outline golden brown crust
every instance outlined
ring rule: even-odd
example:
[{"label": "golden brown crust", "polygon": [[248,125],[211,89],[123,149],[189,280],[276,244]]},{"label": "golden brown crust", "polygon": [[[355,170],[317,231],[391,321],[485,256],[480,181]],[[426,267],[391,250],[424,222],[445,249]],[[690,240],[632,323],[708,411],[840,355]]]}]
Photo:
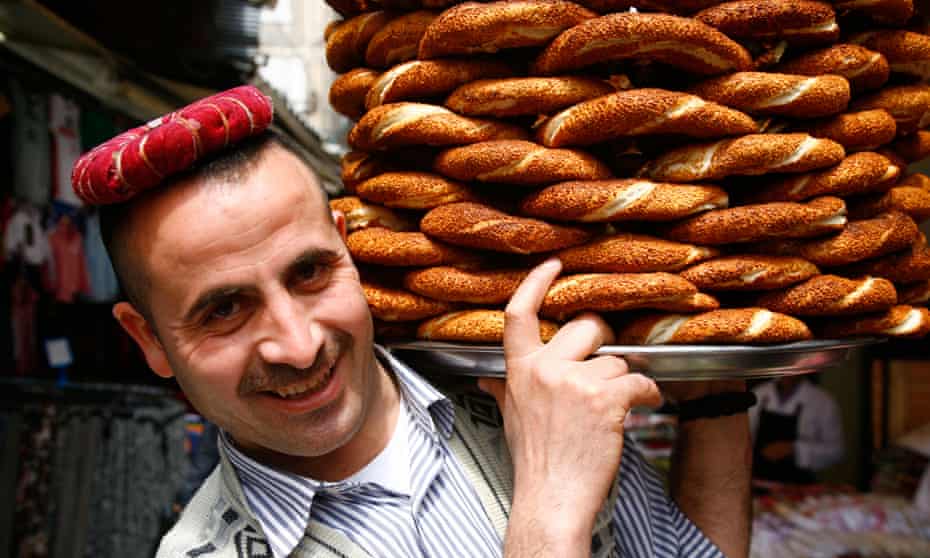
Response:
[{"label": "golden brown crust", "polygon": [[428,27],[420,43],[418,58],[425,59],[481,53],[494,53],[502,49],[538,46],[544,45],[561,32],[586,20],[596,17],[595,13],[571,2],[560,0],[513,0],[484,3],[466,2],[446,10]]},{"label": "golden brown crust", "polygon": [[850,101],[850,87],[846,79],[836,75],[806,76],[765,72],[738,72],[728,75],[709,79],[690,87],[689,92],[700,97],[747,113],[761,115],[775,115],[794,118],[811,118],[827,116],[843,111]]},{"label": "golden brown crust", "polygon": [[355,16],[329,29],[326,41],[326,60],[331,69],[337,73],[344,73],[354,68],[364,66],[365,51],[372,37],[391,20],[392,16],[383,11],[374,11]]},{"label": "golden brown crust", "polygon": [[888,147],[904,160],[910,164],[920,161],[930,156],[930,131],[919,130],[914,133],[900,138]]},{"label": "golden brown crust", "polygon": [[859,262],[849,266],[837,269],[836,272],[847,276],[868,275],[879,276],[898,283],[907,283],[930,280],[930,249],[918,242],[907,249],[884,256]]},{"label": "golden brown crust", "polygon": [[887,211],[896,210],[908,215],[918,223],[930,218],[930,190],[926,190],[920,187],[897,186],[881,194],[864,197],[849,201],[849,214],[851,219],[866,219]]},{"label": "golden brown crust", "polygon": [[515,140],[500,140],[477,143],[443,150],[434,160],[433,167],[436,172],[457,180],[535,186],[570,180],[597,180],[610,178],[612,174],[607,166],[589,153],[577,150],[547,148],[532,142]]},{"label": "golden brown crust", "polygon": [[889,281],[881,278],[869,277],[849,279],[834,275],[819,275],[801,283],[782,290],[766,293],[756,298],[755,305],[774,311],[795,316],[829,316],[861,314],[886,310],[897,304],[897,294],[893,284]]},{"label": "golden brown crust", "polygon": [[899,303],[907,305],[926,305],[930,300],[930,280],[921,281],[921,282],[904,285],[898,287]]},{"label": "golden brown crust", "polygon": [[346,223],[346,230],[350,232],[371,227],[380,227],[395,231],[408,231],[417,229],[415,224],[402,217],[392,210],[373,204],[367,203],[355,196],[346,196],[330,200],[329,205],[332,210],[340,211],[345,217]]},{"label": "golden brown crust", "polygon": [[842,76],[848,80],[852,91],[857,93],[878,88],[887,82],[890,72],[888,62],[881,53],[875,52],[858,45],[848,44],[838,44],[828,47],[808,52],[794,59],[776,66],[773,70],[786,73],[813,76],[827,74],[834,74]]},{"label": "golden brown crust", "polygon": [[[462,342],[499,344],[503,343],[504,321],[504,312],[499,310],[465,310],[444,315],[433,318],[421,324],[417,333],[418,338],[433,341]],[[544,320],[540,320],[540,337],[545,342],[552,338],[558,330],[557,324]]]},{"label": "golden brown crust", "polygon": [[478,197],[465,185],[431,173],[400,171],[402,172],[386,172],[360,183],[356,188],[358,197],[393,208],[428,210],[445,204],[466,201],[478,201]]},{"label": "golden brown crust", "polygon": [[429,25],[437,16],[436,12],[421,10],[408,13],[397,17],[382,27],[369,41],[365,54],[365,61],[368,66],[373,68],[386,69],[394,65],[416,58],[420,40]]},{"label": "golden brown crust", "polygon": [[564,108],[614,92],[615,88],[604,80],[575,76],[545,77],[511,78],[478,80],[461,86],[452,93],[444,103],[446,107],[460,114],[472,116],[489,116],[501,118],[528,115],[551,114]]},{"label": "golden brown crust", "polygon": [[624,344],[740,344],[785,343],[811,339],[811,332],[803,322],[792,317],[759,308],[739,308],[718,310],[692,316],[671,314],[654,314],[637,318],[616,332],[617,343]]},{"label": "golden brown crust", "polygon": [[667,90],[646,88],[613,93],[567,108],[546,121],[537,134],[538,141],[548,146],[588,145],[620,137],[653,134],[680,134],[701,138],[710,138],[751,133],[757,130],[755,122],[748,116],[740,112],[715,103],[705,101],[696,96]]},{"label": "golden brown crust", "polygon": [[817,122],[805,123],[795,127],[796,131],[803,131],[815,137],[834,140],[842,145],[847,153],[870,150],[886,144],[894,140],[898,128],[894,119],[887,111],[881,109],[870,110],[841,114],[829,119]]},{"label": "golden brown crust", "polygon": [[381,228],[370,228],[351,233],[347,239],[347,246],[353,258],[359,262],[396,267],[415,267],[445,265],[474,265],[480,261],[480,255],[435,241],[420,232],[395,232]]},{"label": "golden brown crust", "polygon": [[540,314],[560,321],[583,311],[609,312],[645,308],[656,308],[656,305],[680,303],[691,299],[698,291],[690,282],[674,274],[658,272],[654,273],[610,274],[582,274],[566,276],[556,280],[547,292],[540,309]]},{"label": "golden brown crust", "polygon": [[434,300],[398,289],[390,288],[367,281],[362,280],[361,285],[373,317],[386,322],[396,322],[417,321],[448,312],[452,310],[453,306],[445,302]]},{"label": "golden brown crust", "polygon": [[786,176],[775,176],[770,179],[763,179],[762,184],[752,186],[760,189],[749,191],[745,200],[755,203],[761,203],[777,201],[801,201],[817,196],[826,195],[843,196],[886,189],[896,182],[901,170],[887,158],[874,152],[860,152],[847,157],[837,165],[826,169],[803,174]]},{"label": "golden brown crust", "polygon": [[879,23],[893,25],[902,25],[913,17],[915,10],[913,0],[839,0],[834,2],[834,8],[838,11],[842,12],[847,10],[862,13]]},{"label": "golden brown crust", "polygon": [[601,237],[582,245],[562,250],[555,255],[562,261],[563,271],[570,273],[632,273],[665,271],[674,272],[696,263],[718,255],[718,251],[712,248],[670,241],[651,236],[627,233],[620,233],[609,236]]},{"label": "golden brown crust", "polygon": [[926,336],[930,331],[930,311],[926,308],[920,308],[904,305],[898,305],[885,312],[873,315],[863,316],[859,318],[830,321],[818,328],[818,333],[825,338],[841,338],[861,336],[885,336],[905,338],[918,338]]},{"label": "golden brown crust", "polygon": [[722,0],[579,0],[578,3],[599,13],[604,14],[629,11],[629,8],[635,8],[639,10],[681,14],[689,14],[722,2]]},{"label": "golden brown crust", "polygon": [[883,108],[893,116],[897,124],[897,133],[901,136],[912,133],[930,125],[930,85],[923,84],[889,87],[878,92],[857,100],[852,105],[855,110],[859,110]]},{"label": "golden brown crust", "polygon": [[357,185],[367,179],[387,171],[391,169],[393,165],[381,155],[357,151],[349,151],[341,158],[341,179],[344,187],[348,193],[354,193]]},{"label": "golden brown crust", "polygon": [[884,55],[888,61],[891,72],[904,74],[916,77],[922,80],[930,79],[930,36],[910,31],[885,29],[887,30],[872,31],[859,34],[852,37],[851,41]]},{"label": "golden brown crust", "polygon": [[[325,0],[328,5],[345,18],[350,18],[361,13],[369,11],[371,8],[371,4],[366,0]],[[324,40],[326,37],[324,34]]]},{"label": "golden brown crust", "polygon": [[437,207],[425,215],[419,224],[424,233],[451,244],[500,252],[519,254],[527,254],[552,251],[583,243],[590,238],[590,233],[582,229],[550,224],[539,220],[512,216],[487,206],[475,203],[458,203]]},{"label": "golden brown crust", "polygon": [[520,212],[528,216],[564,221],[596,222],[635,221],[669,221],[683,218],[704,211],[728,207],[728,197],[725,191],[719,187],[707,185],[689,185],[662,183],[633,179],[619,179],[614,180],[562,182],[531,194],[520,203]]},{"label": "golden brown crust", "polygon": [[508,301],[524,278],[528,275],[529,270],[515,269],[485,270],[468,270],[445,266],[441,266],[408,272],[404,278],[404,286],[411,291],[437,300],[492,305],[502,304]]},{"label": "golden brown crust", "polygon": [[644,167],[640,174],[655,180],[677,182],[695,182],[720,179],[734,175],[756,175],[777,172],[804,172],[837,164],[844,158],[845,152],[841,145],[831,140],[814,138],[806,134],[750,134],[737,138],[710,143],[690,145],[669,151]]},{"label": "golden brown crust", "polygon": [[806,280],[820,273],[816,265],[800,258],[777,256],[751,255],[734,255],[721,257],[700,263],[681,272],[680,275],[694,284],[701,290],[712,291],[747,291],[780,289]]},{"label": "golden brown crust", "polygon": [[382,105],[404,101],[414,101],[427,99],[448,93],[461,85],[479,79],[512,75],[514,70],[508,63],[498,60],[476,59],[448,59],[427,61],[417,60],[400,64],[384,72],[371,87],[365,100],[366,106],[369,110]]},{"label": "golden brown crust", "polygon": [[525,130],[517,126],[489,120],[481,120],[460,116],[442,107],[417,103],[395,103],[377,107],[369,111],[350,131],[348,141],[351,148],[366,151],[378,151],[418,145],[442,146],[461,145],[496,139],[526,139],[527,134]]},{"label": "golden brown crust", "polygon": [[357,68],[335,79],[329,90],[329,103],[336,111],[354,120],[358,120],[365,112],[365,98],[372,85],[380,75],[377,71],[365,68]]},{"label": "golden brown crust", "polygon": [[559,35],[537,58],[531,71],[535,75],[556,75],[601,62],[635,58],[651,60],[668,64],[700,75],[713,75],[748,69],[752,62],[749,53],[742,47],[717,30],[694,19],[656,13],[615,13],[581,23]]},{"label": "golden brown crust", "polygon": [[834,11],[829,4],[806,0],[796,0],[789,2],[778,0],[737,0],[710,7],[695,14],[695,19],[720,30],[728,36],[737,39],[750,39],[767,41],[784,40],[792,44],[812,45],[833,43],[839,38],[840,29],[836,22]]},{"label": "golden brown crust", "polygon": [[901,181],[896,185],[900,186],[917,187],[930,191],[930,177],[922,173],[913,173],[901,179]]},{"label": "golden brown crust", "polygon": [[710,245],[720,245],[741,242],[753,242],[776,238],[801,238],[817,236],[844,229],[846,209],[843,200],[833,197],[820,197],[806,203],[780,202],[741,206],[707,212],[672,225],[666,232],[666,237],[679,241]]}]

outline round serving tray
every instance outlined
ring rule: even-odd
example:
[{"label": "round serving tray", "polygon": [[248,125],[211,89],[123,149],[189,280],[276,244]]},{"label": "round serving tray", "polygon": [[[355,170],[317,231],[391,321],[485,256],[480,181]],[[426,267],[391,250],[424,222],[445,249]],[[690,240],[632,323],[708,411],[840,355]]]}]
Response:
[{"label": "round serving tray", "polygon": [[[633,371],[640,372],[660,381],[674,381],[759,378],[808,373],[840,364],[847,360],[853,350],[884,341],[878,337],[842,340],[818,340],[766,346],[720,345],[674,345],[630,346],[612,345],[601,347],[596,353],[600,355],[616,355],[624,357]],[[506,374],[503,347],[497,346],[421,341],[391,343],[387,345],[391,352],[418,371],[432,374],[473,377],[502,377]]]}]

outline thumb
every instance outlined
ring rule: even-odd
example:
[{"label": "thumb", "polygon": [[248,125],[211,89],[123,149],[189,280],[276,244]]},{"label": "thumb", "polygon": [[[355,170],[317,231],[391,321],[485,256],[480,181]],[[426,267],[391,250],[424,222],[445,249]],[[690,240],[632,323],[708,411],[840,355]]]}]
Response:
[{"label": "thumb", "polygon": [[497,402],[498,405],[501,412],[503,412],[506,398],[506,382],[504,379],[483,377],[478,379],[478,387],[483,391],[493,396]]}]

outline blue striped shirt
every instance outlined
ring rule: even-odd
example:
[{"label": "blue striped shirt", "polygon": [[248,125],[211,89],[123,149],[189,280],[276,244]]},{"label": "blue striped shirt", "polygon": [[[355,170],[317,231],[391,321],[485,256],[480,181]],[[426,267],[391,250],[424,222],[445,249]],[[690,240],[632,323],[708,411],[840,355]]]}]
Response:
[{"label": "blue striped shirt", "polygon": [[[409,413],[408,429],[411,495],[397,494],[375,483],[322,482],[267,467],[240,452],[224,433],[219,438],[238,477],[249,506],[261,526],[275,558],[285,558],[298,546],[311,519],[338,530],[373,557],[501,557],[502,542],[482,507],[480,499],[447,444],[453,430],[455,412],[452,402],[400,361],[376,345],[379,358],[395,376]],[[635,449],[631,440],[626,441],[618,482],[620,495],[612,517],[617,556],[724,558],[714,545],[681,513],[664,492],[663,485]]]}]

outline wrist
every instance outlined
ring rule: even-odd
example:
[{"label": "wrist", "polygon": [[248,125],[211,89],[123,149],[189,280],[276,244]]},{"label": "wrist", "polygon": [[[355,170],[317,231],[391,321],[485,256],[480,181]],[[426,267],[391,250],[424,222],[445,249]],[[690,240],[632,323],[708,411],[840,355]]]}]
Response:
[{"label": "wrist", "polygon": [[745,416],[749,408],[756,404],[756,396],[750,391],[726,391],[712,393],[704,396],[675,403],[676,412],[679,420],[679,424],[685,424],[697,421],[716,419],[741,415]]}]

